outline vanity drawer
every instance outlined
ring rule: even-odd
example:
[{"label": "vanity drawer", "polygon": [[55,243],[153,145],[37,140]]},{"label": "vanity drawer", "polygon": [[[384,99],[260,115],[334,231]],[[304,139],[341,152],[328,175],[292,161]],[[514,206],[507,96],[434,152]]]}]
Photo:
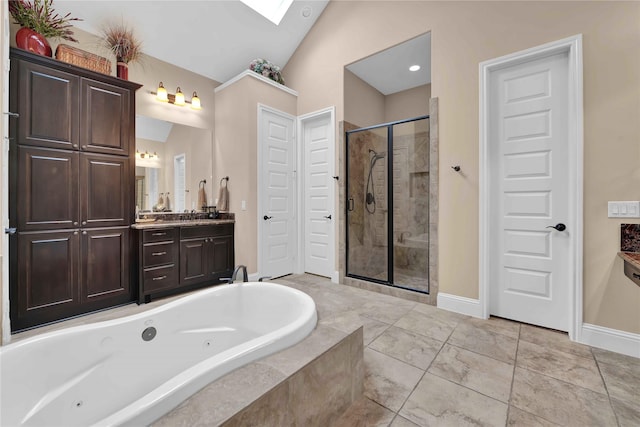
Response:
[{"label": "vanity drawer", "polygon": [[163,242],[159,243],[148,243],[143,245],[143,266],[144,268],[166,264],[175,263],[175,258],[176,250],[174,242]]},{"label": "vanity drawer", "polygon": [[172,264],[171,265],[144,269],[144,292],[147,293],[168,288],[176,287],[175,286],[178,280],[178,270],[176,265]]},{"label": "vanity drawer", "polygon": [[181,239],[187,239],[205,237],[219,236],[226,235],[233,235],[234,224],[230,223],[224,224],[217,224],[201,226],[197,226],[181,227]]},{"label": "vanity drawer", "polygon": [[626,261],[624,263],[624,271],[625,275],[635,283],[640,286],[640,268],[638,268],[633,265],[630,262]]},{"label": "vanity drawer", "polygon": [[177,228],[158,228],[160,229],[143,230],[143,241],[144,243],[165,241],[174,240],[177,235]]}]

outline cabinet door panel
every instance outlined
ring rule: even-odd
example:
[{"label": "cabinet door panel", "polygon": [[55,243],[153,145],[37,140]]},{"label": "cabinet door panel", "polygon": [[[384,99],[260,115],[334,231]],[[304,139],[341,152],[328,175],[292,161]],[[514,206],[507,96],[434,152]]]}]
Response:
[{"label": "cabinet door panel", "polygon": [[[78,196],[78,153],[56,150],[27,147],[18,147],[17,193],[13,199],[17,201],[17,212],[12,208],[11,217],[16,218],[18,227],[21,231],[68,228],[77,227],[79,219]],[[17,191],[14,187],[9,191]]]},{"label": "cabinet door panel", "polygon": [[18,144],[33,145],[45,147],[73,149],[78,148],[79,138],[79,111],[78,104],[79,78],[71,74],[23,61],[18,61],[19,77],[19,102],[18,111],[20,115],[19,119],[19,129]]},{"label": "cabinet door panel", "polygon": [[130,183],[129,159],[117,156],[102,155],[98,154],[81,153],[80,157],[81,167],[81,224],[87,227],[128,225],[130,222],[129,201],[131,194]]},{"label": "cabinet door panel", "polygon": [[188,284],[201,282],[208,277],[208,245],[205,239],[195,239],[180,242],[180,285],[184,285]]},{"label": "cabinet door panel", "polygon": [[82,254],[80,287],[83,302],[87,302],[118,297],[131,293],[130,285],[129,255],[130,251],[129,228],[111,228],[113,229],[82,230]]},{"label": "cabinet door panel", "polygon": [[20,261],[17,265],[17,279],[11,288],[12,314],[12,329],[21,329],[61,318],[79,303],[79,295],[77,291],[79,240],[77,232],[72,231],[59,232],[19,233],[17,237],[18,254]]},{"label": "cabinet door panel", "polygon": [[228,272],[234,268],[234,259],[233,236],[223,236],[221,237],[213,237],[211,244],[212,249],[211,264],[211,273],[215,275]]},{"label": "cabinet door panel", "polygon": [[89,79],[83,78],[81,82],[82,99],[81,103],[82,121],[83,125],[81,137],[81,150],[108,154],[129,155],[130,137],[130,129],[129,98],[130,94],[129,90]]}]

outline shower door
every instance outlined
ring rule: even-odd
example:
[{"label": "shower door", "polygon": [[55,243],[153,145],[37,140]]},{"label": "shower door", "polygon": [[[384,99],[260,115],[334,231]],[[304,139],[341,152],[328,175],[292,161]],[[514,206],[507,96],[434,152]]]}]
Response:
[{"label": "shower door", "polygon": [[388,240],[390,199],[388,201],[388,162],[389,130],[386,126],[359,130],[347,133],[347,207],[347,275],[383,283],[390,282]]},{"label": "shower door", "polygon": [[429,292],[428,282],[429,166],[429,121],[427,116],[413,119],[360,129],[346,132],[346,272],[347,276],[425,293]]}]

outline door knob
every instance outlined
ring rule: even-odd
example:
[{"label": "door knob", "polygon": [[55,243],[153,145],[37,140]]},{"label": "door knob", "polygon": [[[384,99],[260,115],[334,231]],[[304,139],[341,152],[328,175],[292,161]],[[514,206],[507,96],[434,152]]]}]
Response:
[{"label": "door knob", "polygon": [[548,226],[545,228],[553,228],[558,231],[564,231],[566,228],[565,224],[561,223],[559,223],[554,226]]},{"label": "door knob", "polygon": [[263,219],[266,220],[270,219],[273,217],[271,216],[264,215]]},{"label": "door knob", "polygon": [[329,216],[324,216],[324,218],[331,220],[332,219],[332,215],[327,215]]}]

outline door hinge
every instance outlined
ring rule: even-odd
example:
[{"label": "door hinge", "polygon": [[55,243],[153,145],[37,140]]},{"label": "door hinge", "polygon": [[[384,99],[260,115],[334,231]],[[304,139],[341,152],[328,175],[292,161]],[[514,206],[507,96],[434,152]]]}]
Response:
[{"label": "door hinge", "polygon": [[5,234],[13,235],[16,234],[17,230],[17,228],[15,227],[9,227],[5,228]]}]

